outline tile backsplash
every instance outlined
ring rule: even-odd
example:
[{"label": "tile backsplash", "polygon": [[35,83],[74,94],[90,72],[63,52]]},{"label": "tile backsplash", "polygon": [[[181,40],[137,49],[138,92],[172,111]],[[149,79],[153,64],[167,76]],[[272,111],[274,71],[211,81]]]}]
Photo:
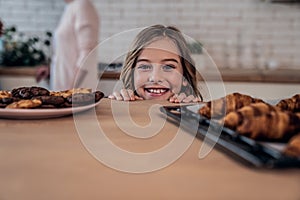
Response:
[{"label": "tile backsplash", "polygon": [[[93,1],[98,11],[101,19],[100,34],[99,36],[101,44],[104,43],[105,50],[99,52],[100,60],[104,62],[109,61],[119,56],[120,52],[127,48],[132,38],[128,37],[124,37],[120,40],[115,41],[110,38],[130,29],[138,28],[159,23],[170,25],[175,25],[179,28],[187,35],[202,42],[206,50],[218,67],[243,68],[287,68],[300,69],[300,8],[299,4],[294,5],[271,3],[267,1],[257,0],[169,0],[162,1],[152,0],[145,0],[141,1],[135,0],[95,0]],[[6,26],[16,25],[19,30],[27,34],[41,34],[48,30],[52,31],[54,30],[63,11],[64,5],[63,0],[0,0],[0,17]],[[110,41],[110,44],[105,46],[105,41]]]}]

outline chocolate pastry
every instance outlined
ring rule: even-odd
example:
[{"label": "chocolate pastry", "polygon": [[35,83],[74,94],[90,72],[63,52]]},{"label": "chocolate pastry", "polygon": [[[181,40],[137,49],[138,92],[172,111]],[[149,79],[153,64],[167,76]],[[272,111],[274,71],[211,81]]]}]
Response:
[{"label": "chocolate pastry", "polygon": [[5,98],[0,98],[0,108],[4,108],[8,105],[12,103],[21,100],[18,98],[9,97]]},{"label": "chocolate pastry", "polygon": [[50,95],[57,96],[61,96],[65,98],[66,98],[76,93],[91,93],[92,91],[91,89],[87,88],[75,88],[71,89],[62,91],[52,91],[51,90]]},{"label": "chocolate pastry", "polygon": [[[65,100],[62,96],[39,96],[37,97],[33,97],[34,99],[38,99],[42,101],[42,108],[51,108],[60,107],[64,104]],[[50,106],[51,105],[53,106]]]},{"label": "chocolate pastry", "polygon": [[96,91],[94,92],[95,102],[97,102],[103,98],[104,97],[104,93],[100,91]]},{"label": "chocolate pastry", "polygon": [[49,109],[53,109],[58,108],[56,106],[49,104],[43,104],[38,108]]},{"label": "chocolate pastry", "polygon": [[81,106],[94,103],[98,101],[105,96],[101,91],[92,92],[92,90],[88,88],[74,88],[69,90],[59,91],[50,91],[41,87],[34,86],[30,87],[22,87],[16,88],[11,91],[0,91],[0,108],[4,108],[8,106],[8,108],[36,108],[34,107],[43,108],[61,108]]},{"label": "chocolate pastry", "polygon": [[32,86],[34,87],[24,87],[16,88],[11,91],[13,97],[15,97],[23,99],[31,99],[32,97],[39,96],[47,96],[51,93],[46,89],[41,87]]},{"label": "chocolate pastry", "polygon": [[0,98],[0,108],[4,108],[9,104],[13,103],[13,98]]},{"label": "chocolate pastry", "polygon": [[80,105],[85,104],[90,104],[95,102],[95,95],[92,93],[76,93],[66,98],[67,102],[71,104],[76,104]]},{"label": "chocolate pastry", "polygon": [[104,93],[103,93],[100,91],[96,91],[92,93],[78,93],[72,94],[72,95],[65,98],[66,100],[64,104],[62,105],[65,107],[73,107],[85,105],[90,104],[92,104],[99,101],[104,97]]},{"label": "chocolate pastry", "polygon": [[81,105],[74,105],[76,104],[72,105],[73,104],[66,101],[61,105],[62,108],[66,108],[79,106]]}]

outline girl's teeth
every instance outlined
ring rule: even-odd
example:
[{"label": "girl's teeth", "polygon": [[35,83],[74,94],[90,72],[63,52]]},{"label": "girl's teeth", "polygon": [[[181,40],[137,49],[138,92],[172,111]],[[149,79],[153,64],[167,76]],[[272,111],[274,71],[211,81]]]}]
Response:
[{"label": "girl's teeth", "polygon": [[149,89],[150,94],[151,93],[155,93],[158,94],[163,93],[167,90],[163,89]]}]

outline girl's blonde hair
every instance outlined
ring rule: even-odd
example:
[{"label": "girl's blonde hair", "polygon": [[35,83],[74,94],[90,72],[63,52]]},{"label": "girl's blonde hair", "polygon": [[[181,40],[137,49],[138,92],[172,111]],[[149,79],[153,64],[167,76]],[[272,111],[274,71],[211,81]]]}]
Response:
[{"label": "girl's blonde hair", "polygon": [[190,50],[188,49],[186,41],[180,30],[173,26],[153,25],[142,30],[136,37],[132,44],[131,49],[127,54],[121,73],[120,77],[123,82],[125,88],[135,91],[134,84],[134,78],[133,69],[135,68],[137,59],[141,53],[144,48],[153,42],[165,38],[169,38],[176,45],[178,49],[180,54],[180,58],[183,70],[183,77],[188,83],[187,87],[182,86],[181,92],[187,95],[194,95],[198,97],[202,100],[202,96],[197,86],[199,74],[196,69],[195,64],[190,54]]}]

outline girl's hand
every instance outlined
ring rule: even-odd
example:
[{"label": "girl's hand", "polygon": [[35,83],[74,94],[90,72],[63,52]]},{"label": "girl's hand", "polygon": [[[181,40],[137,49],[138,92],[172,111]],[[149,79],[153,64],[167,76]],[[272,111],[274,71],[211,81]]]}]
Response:
[{"label": "girl's hand", "polygon": [[119,92],[113,92],[113,94],[109,95],[108,98],[120,101],[129,101],[142,100],[144,99],[140,97],[135,95],[133,91],[129,89],[123,89]]},{"label": "girl's hand", "polygon": [[169,102],[176,103],[189,103],[194,102],[192,103],[201,102],[201,100],[199,98],[192,95],[186,96],[186,94],[185,93],[181,93],[179,94],[175,94],[169,98]]}]

